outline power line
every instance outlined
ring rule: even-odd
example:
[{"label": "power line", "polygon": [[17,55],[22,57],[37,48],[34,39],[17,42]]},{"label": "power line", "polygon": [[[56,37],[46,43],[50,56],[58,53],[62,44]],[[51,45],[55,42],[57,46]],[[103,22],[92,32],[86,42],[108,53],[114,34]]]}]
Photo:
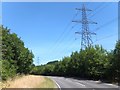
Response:
[{"label": "power line", "polygon": [[[94,13],[96,11],[101,8],[102,5],[104,5],[104,2],[101,3],[101,4],[94,9]],[[88,15],[88,16],[92,14],[93,12],[90,12]]]},{"label": "power line", "polygon": [[[110,21],[102,25],[96,29],[97,32],[98,28],[100,29],[106,26],[115,21],[116,20],[110,20]],[[100,8],[100,6],[97,7]],[[70,46],[70,45],[71,44],[67,45]],[[106,6],[107,6],[107,5],[106,4]],[[104,7],[105,7],[105,6],[104,5]],[[97,8],[96,9],[97,11]],[[97,14],[97,13],[96,12],[96,14]],[[116,19],[117,19],[117,18],[116,17]],[[93,41],[93,43],[94,43],[94,42]]]},{"label": "power line", "polygon": [[110,35],[109,35],[99,39],[95,41],[94,42],[94,43],[105,39],[110,38],[114,36],[116,36],[117,33],[115,33]]},{"label": "power line", "polygon": [[[61,39],[62,40],[63,37],[66,31],[67,31],[69,26],[70,26],[72,22],[70,21],[65,28],[58,38],[56,39],[55,44],[51,45],[50,49],[53,49],[53,46],[56,46],[54,45],[58,46],[60,44],[58,43]],[[73,19],[78,15],[78,11],[72,18]],[[70,29],[74,28],[74,27],[73,25]]]},{"label": "power line", "polygon": [[[55,50],[60,47],[61,45],[58,43],[61,42],[65,37],[64,35],[65,35],[65,31],[68,32],[66,36],[68,37],[69,34],[68,33],[70,33],[70,32],[68,32],[68,29],[66,29],[61,33],[60,37],[56,40],[57,43],[54,46],[57,46],[53,49]],[[100,9],[101,6],[99,6],[95,9],[95,12],[96,10]],[[78,15],[78,12],[77,12],[77,15],[75,14],[74,19]],[[71,22],[68,24],[68,27],[71,24]],[[102,28],[100,25],[99,29]],[[91,16],[92,17],[95,15]],[[70,31],[73,29],[69,30]],[[97,14],[97,13],[94,13]],[[70,46],[70,45],[67,45]],[[106,5],[107,6],[107,5]],[[105,6],[104,6],[105,7]],[[102,9],[102,8],[101,8]],[[78,11],[79,11],[79,10]],[[53,46],[52,46],[53,47]],[[51,48],[50,48],[51,49]]]},{"label": "power line", "polygon": [[105,27],[114,22],[119,18],[117,17],[116,17],[111,20],[105,23],[93,30],[93,31],[97,31],[104,27]]},{"label": "power line", "polygon": [[[67,45],[67,47],[65,49],[69,47]],[[71,46],[71,44],[68,45]],[[72,43],[72,45],[73,45],[73,44]],[[62,52],[61,51],[61,53],[62,53]]]},{"label": "power line", "polygon": [[93,11],[91,10],[86,8],[84,4],[83,3],[82,9],[76,8],[76,10],[78,10],[82,11],[82,20],[81,21],[75,20],[77,21],[73,21],[71,22],[82,23],[82,32],[74,32],[77,34],[81,34],[82,35],[81,40],[81,49],[85,49],[86,47],[90,47],[93,42],[92,39],[92,35],[96,35],[96,33],[92,32],[89,31],[89,24],[97,24],[97,23],[92,21],[88,21],[86,11]]},{"label": "power line", "polygon": [[[100,8],[103,4],[104,3],[101,4],[94,9],[94,11],[95,11]],[[77,14],[78,14],[78,13],[77,12]],[[89,13],[89,15],[90,15],[90,14]],[[67,34],[67,36],[68,36],[68,35]],[[60,45],[60,44],[59,43],[59,45]]]},{"label": "power line", "polygon": [[[70,42],[65,44],[66,46],[64,48],[61,48],[62,46],[58,46],[57,48],[59,47],[60,48],[60,52],[56,52],[56,56],[55,57],[57,57],[57,55],[61,54],[62,53],[65,52],[65,50],[67,50],[66,48],[73,46],[75,43],[74,43],[76,40],[75,39],[74,40],[72,39],[71,38],[74,38],[70,36],[69,38],[66,38],[67,40],[65,40]],[[70,30],[70,33],[72,30]],[[69,36],[70,34],[68,34]],[[71,37],[71,38],[70,38]],[[59,45],[60,45],[60,44]]]},{"label": "power line", "polygon": [[[53,47],[55,48],[51,51],[55,51],[57,55],[58,52],[56,52],[57,48],[60,48],[61,52],[63,50],[61,48],[62,46],[60,42],[56,47]],[[68,33],[70,33],[76,25],[76,24],[70,28],[70,32]],[[69,39],[68,36],[71,34],[68,34],[66,37],[66,39]],[[72,40],[70,39],[70,40],[66,40],[68,41]],[[64,39],[64,38],[63,37],[63,39]],[[62,39],[61,38],[61,40],[62,40]],[[70,45],[70,44],[69,43],[69,45]],[[67,45],[67,47],[68,47],[68,46]]]},{"label": "power line", "polygon": [[[99,11],[97,11],[92,15],[88,18],[91,18],[97,14],[101,12],[98,12],[104,10],[105,7],[108,7],[108,3],[107,5],[105,5],[102,7],[100,8],[99,6]],[[98,10],[97,8],[96,10]]]},{"label": "power line", "polygon": [[37,57],[37,64],[39,65],[40,64],[39,61],[39,57]]},{"label": "power line", "polygon": [[56,52],[55,58],[60,54],[64,52],[66,52],[64,51],[68,49],[65,49],[71,46],[74,46],[72,45],[76,43],[74,43],[75,41],[76,40],[72,40],[70,39],[68,47],[67,45],[62,49],[60,49],[60,52]]},{"label": "power line", "polygon": [[[58,40],[55,41],[57,42],[56,45],[58,47],[57,45],[61,45],[58,43],[60,40],[62,40],[62,38],[61,38],[66,33],[63,31],[63,33],[61,34],[60,38],[58,38]],[[79,11],[73,16],[73,20],[79,14]],[[102,4],[104,4],[102,3],[102,4],[100,4],[101,5],[95,8],[95,11],[101,7]],[[70,35],[68,34],[69,32],[67,33],[67,36]],[[71,21],[70,24],[68,26],[71,24]],[[68,31],[67,29],[66,31]],[[64,39],[64,38],[63,39]]]},{"label": "power line", "polygon": [[[96,10],[101,7],[99,6],[96,8],[94,9]],[[68,37],[69,33],[68,35],[69,31],[67,34]],[[77,14],[78,14],[78,13],[77,12]],[[71,31],[71,30],[70,29],[70,31]],[[60,47],[60,44],[59,45]],[[58,46],[57,47],[58,49]],[[56,48],[55,47],[55,49],[56,49]]]}]

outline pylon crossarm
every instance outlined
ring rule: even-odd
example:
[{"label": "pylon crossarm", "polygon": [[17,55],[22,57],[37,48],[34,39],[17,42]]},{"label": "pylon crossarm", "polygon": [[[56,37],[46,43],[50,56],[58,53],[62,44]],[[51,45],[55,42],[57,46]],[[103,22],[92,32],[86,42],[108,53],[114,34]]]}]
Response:
[{"label": "pylon crossarm", "polygon": [[[81,10],[82,11],[84,9],[76,8],[76,10]],[[93,10],[87,9],[84,10],[87,11],[91,11]]]},{"label": "pylon crossarm", "polygon": [[89,28],[89,24],[97,24],[97,23],[87,19],[87,15],[86,11],[93,11],[89,9],[86,9],[85,5],[83,3],[83,7],[80,9],[81,8],[76,8],[76,10],[81,10],[82,12],[82,20],[74,20],[71,22],[81,23],[82,25],[82,31],[81,32],[79,31],[80,32],[75,32],[75,34],[81,34],[81,49],[88,47],[90,47],[93,43],[92,39],[92,35],[96,35],[96,33],[92,32],[90,32]]},{"label": "pylon crossarm", "polygon": [[75,32],[75,34],[83,34],[80,32]]}]

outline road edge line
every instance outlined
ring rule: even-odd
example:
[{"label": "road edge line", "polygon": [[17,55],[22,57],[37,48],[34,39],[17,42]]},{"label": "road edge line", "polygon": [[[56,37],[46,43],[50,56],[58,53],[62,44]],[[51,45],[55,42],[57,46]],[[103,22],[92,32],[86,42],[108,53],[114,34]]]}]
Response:
[{"label": "road edge line", "polygon": [[59,84],[54,80],[52,79],[58,87],[59,89],[60,90],[61,90],[61,88]]},{"label": "road edge line", "polygon": [[56,81],[51,78],[47,76],[49,78],[54,82],[55,82],[55,83],[59,89],[60,90],[61,90],[61,87],[60,86]]},{"label": "road edge line", "polygon": [[117,88],[120,86],[113,84],[109,83],[111,84],[107,83],[103,83],[106,85],[111,86],[115,86],[113,87]]}]

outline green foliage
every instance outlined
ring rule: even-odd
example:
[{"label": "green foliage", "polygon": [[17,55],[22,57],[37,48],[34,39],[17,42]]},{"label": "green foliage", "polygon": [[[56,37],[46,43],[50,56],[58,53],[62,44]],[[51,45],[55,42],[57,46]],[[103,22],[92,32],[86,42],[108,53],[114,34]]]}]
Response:
[{"label": "green foliage", "polygon": [[56,61],[52,61],[47,63],[48,64],[54,64],[58,62],[57,59]]},{"label": "green foliage", "polygon": [[39,74],[48,75],[54,75],[55,73],[54,72],[55,64],[59,63],[56,61],[55,62],[51,62],[45,65],[38,66],[34,66],[32,70],[32,74],[39,75]]},{"label": "green foliage", "polygon": [[2,32],[2,46],[1,44],[2,48],[2,61],[1,59],[3,71],[2,73],[2,77],[5,81],[8,77],[12,77],[16,74],[29,74],[32,68],[33,63],[33,59],[34,55],[33,55],[32,51],[31,51],[27,48],[24,46],[24,42],[19,38],[18,38],[17,34],[13,33],[10,33],[10,30],[7,28],[3,28],[5,27],[1,26],[0,29]]},{"label": "green foliage", "polygon": [[120,83],[120,41],[118,41],[115,47],[115,48],[112,53],[111,53],[113,57],[110,58],[110,64],[109,73],[112,79],[112,80],[116,82],[116,81]]},{"label": "green foliage", "polygon": [[41,72],[39,74],[49,75],[66,76],[80,77],[84,78],[101,80],[116,81],[120,81],[120,49],[120,42],[117,42],[115,49],[113,51],[109,52],[102,48],[102,46],[97,45],[89,47],[90,48],[85,48],[85,50],[81,50],[78,52],[72,52],[71,56],[69,57],[64,57],[61,61],[55,62],[51,62],[41,66],[35,67],[36,68],[36,72],[33,73]]},{"label": "green foliage", "polygon": [[[14,77],[16,74],[16,68],[12,63],[14,62],[11,60],[7,61],[9,60],[0,60],[1,63],[2,61],[2,72],[1,77],[2,75],[2,80],[6,80],[10,77]],[[10,62],[9,63],[9,61],[10,61]]]},{"label": "green foliage", "polygon": [[80,50],[79,54],[78,52],[76,52],[72,53],[70,62],[69,63],[69,67],[68,69],[70,75],[72,73],[73,75],[71,76],[77,76],[86,78],[86,77],[98,79],[98,78],[102,78],[103,74],[104,74],[105,64],[107,61],[107,53],[103,48],[96,45],[95,47],[91,46],[92,47],[87,48],[84,50]]}]

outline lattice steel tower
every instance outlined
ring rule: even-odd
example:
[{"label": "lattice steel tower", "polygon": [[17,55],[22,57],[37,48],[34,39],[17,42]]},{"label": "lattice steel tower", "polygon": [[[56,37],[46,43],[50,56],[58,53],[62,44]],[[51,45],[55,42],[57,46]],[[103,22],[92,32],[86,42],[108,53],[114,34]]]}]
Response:
[{"label": "lattice steel tower", "polygon": [[81,34],[81,49],[83,49],[87,47],[90,47],[93,43],[92,39],[92,35],[96,35],[96,33],[92,32],[90,32],[89,28],[89,24],[98,24],[96,22],[88,21],[86,11],[93,11],[89,9],[86,9],[85,5],[83,3],[82,9],[76,8],[76,10],[81,10],[82,12],[82,19],[80,22],[79,20],[73,21],[71,22],[82,23],[82,31],[80,32],[74,32],[77,34]]}]

